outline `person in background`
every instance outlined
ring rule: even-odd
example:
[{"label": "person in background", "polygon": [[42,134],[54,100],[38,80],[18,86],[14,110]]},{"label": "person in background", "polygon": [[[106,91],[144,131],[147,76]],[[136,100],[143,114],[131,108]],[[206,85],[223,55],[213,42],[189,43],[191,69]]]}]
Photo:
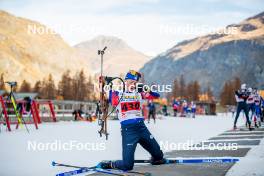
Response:
[{"label": "person in background", "polygon": [[172,105],[174,113],[174,117],[178,116],[177,115],[177,111],[178,112],[180,106],[180,102],[176,99],[175,98]]},{"label": "person in background", "polygon": [[83,120],[82,113],[83,115],[83,111],[81,109],[77,109],[73,111],[72,115],[74,115],[74,119],[75,121],[82,120]]},{"label": "person in background", "polygon": [[196,105],[192,100],[191,105],[191,110],[192,118],[195,118],[196,110]]},{"label": "person in background", "polygon": [[246,116],[247,124],[249,124],[248,127],[250,131],[255,128],[253,128],[251,127],[251,123],[249,119],[248,110],[248,106],[246,102],[249,96],[249,94],[246,87],[246,84],[242,84],[240,90],[235,91],[235,96],[237,103],[237,110],[236,117],[235,117],[233,129],[236,130],[237,128],[236,123],[237,125],[237,121],[241,111],[243,110]]},{"label": "person in background", "polygon": [[261,101],[262,97],[259,94],[257,88],[254,88],[253,92],[254,96],[254,109],[255,111],[253,119],[255,126],[255,127],[259,128],[257,127],[261,126],[261,118],[260,120],[261,112]]},{"label": "person in background", "polygon": [[187,106],[187,110],[186,115],[189,119],[191,116],[191,112],[192,108],[191,107],[191,103],[187,103],[188,105]]},{"label": "person in background", "polygon": [[91,118],[92,122],[96,121],[96,116],[97,118],[96,113],[97,112],[92,111],[91,116]]},{"label": "person in background", "polygon": [[164,116],[168,116],[167,107],[167,105],[165,103],[162,107],[162,111]]},{"label": "person in background", "polygon": [[[248,91],[249,95],[246,101],[246,102],[248,106],[249,114],[250,121],[251,121],[255,113],[255,104],[254,100],[255,94],[254,95],[253,90],[250,86],[250,88],[248,88]],[[248,125],[247,123],[246,125]]]},{"label": "person in background", "polygon": [[184,117],[186,117],[187,112],[188,108],[188,105],[186,100],[183,100],[182,105],[182,112],[181,116]]},{"label": "person in background", "polygon": [[156,115],[156,108],[154,102],[151,100],[149,100],[148,107],[149,112],[148,113],[148,123],[150,123],[150,117],[152,117],[154,121],[155,124],[156,120],[155,122],[156,117],[155,119]]},{"label": "person in background", "polygon": [[19,102],[17,105],[17,109],[20,113],[21,115],[24,114],[30,113],[32,103],[32,99],[31,98],[27,96],[28,97],[25,97],[24,96],[23,101]]},{"label": "person in background", "polygon": [[262,96],[261,103],[261,122],[264,122],[264,100]]}]

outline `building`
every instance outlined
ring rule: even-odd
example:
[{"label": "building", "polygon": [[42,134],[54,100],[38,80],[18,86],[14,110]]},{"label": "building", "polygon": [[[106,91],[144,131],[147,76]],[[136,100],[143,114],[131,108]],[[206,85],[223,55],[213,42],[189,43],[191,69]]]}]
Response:
[{"label": "building", "polygon": [[264,98],[264,90],[259,90],[259,94]]}]

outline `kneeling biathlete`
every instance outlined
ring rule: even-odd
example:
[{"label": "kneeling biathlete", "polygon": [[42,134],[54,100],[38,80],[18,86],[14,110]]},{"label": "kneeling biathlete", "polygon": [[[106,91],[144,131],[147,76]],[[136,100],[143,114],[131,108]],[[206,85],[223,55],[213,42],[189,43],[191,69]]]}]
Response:
[{"label": "kneeling biathlete", "polygon": [[144,118],[142,114],[142,99],[150,99],[157,98],[160,96],[158,93],[150,91],[144,92],[141,90],[136,91],[135,87],[139,80],[141,76],[141,74],[131,69],[126,75],[125,79],[126,87],[130,88],[124,92],[120,92],[116,91],[110,92],[109,96],[109,100],[113,106],[116,106],[118,117],[121,124],[122,144],[122,160],[110,161],[105,161],[98,163],[97,167],[104,169],[118,169],[126,171],[133,169],[134,163],[134,154],[138,143],[146,150],[151,154],[151,164],[156,165],[165,164],[167,160],[163,158],[163,153],[161,150],[159,145],[147,128],[144,123]]}]

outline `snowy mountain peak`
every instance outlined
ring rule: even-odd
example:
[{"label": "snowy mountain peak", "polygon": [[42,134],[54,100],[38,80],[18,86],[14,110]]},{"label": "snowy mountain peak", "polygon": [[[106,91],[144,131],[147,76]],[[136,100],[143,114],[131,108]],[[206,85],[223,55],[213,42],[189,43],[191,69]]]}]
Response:
[{"label": "snowy mountain peak", "polygon": [[247,19],[248,20],[255,19],[262,20],[263,23],[264,21],[263,22],[264,18],[264,12],[262,12],[254,16]]},{"label": "snowy mountain peak", "polygon": [[28,81],[32,84],[39,80],[41,80],[49,74],[49,73],[53,75],[55,82],[59,81],[62,73],[68,69],[72,71],[73,73],[83,68],[86,73],[90,75],[90,72],[87,68],[86,62],[82,59],[77,51],[66,43],[59,35],[55,35],[48,32],[41,33],[35,32],[29,33],[28,26],[34,26],[38,28],[46,29],[47,27],[36,21],[34,21],[24,18],[18,17],[7,12],[0,10],[0,74],[4,73],[5,80],[15,80],[20,84],[24,79]]},{"label": "snowy mountain peak", "polygon": [[97,50],[106,46],[110,49],[116,49],[114,50],[121,49],[128,49],[129,47],[126,42],[121,39],[117,37],[112,36],[108,36],[100,35],[90,40],[83,42],[74,46],[77,48],[95,49]]},{"label": "snowy mountain peak", "polygon": [[119,38],[111,36],[98,36],[91,40],[83,42],[75,46],[81,55],[86,58],[89,63],[91,71],[96,74],[100,72],[100,61],[99,57],[97,53],[98,49],[103,49],[107,45],[107,49],[105,53],[104,60],[105,66],[104,70],[105,74],[111,74],[109,75],[119,76],[122,74],[126,73],[129,69],[133,69],[137,70],[143,66],[151,58],[136,50],[129,46],[126,42]]},{"label": "snowy mountain peak", "polygon": [[203,89],[210,85],[214,93],[219,94],[221,89],[225,82],[239,76],[243,82],[246,82],[250,85],[258,87],[264,87],[263,81],[264,77],[263,57],[264,53],[264,12],[261,13],[236,24],[232,24],[216,32],[188,40],[183,41],[154,58],[149,63],[148,61],[140,71],[144,74],[144,78],[150,82],[156,82],[162,84],[171,84],[175,78],[185,75],[186,82],[198,80]]},{"label": "snowy mountain peak", "polygon": [[249,40],[257,38],[264,36],[264,12],[249,18],[237,24],[233,24],[229,25],[224,28],[213,33],[192,39],[183,41],[179,43],[165,52],[160,55],[161,57],[165,55],[176,60],[180,59],[193,53],[197,51],[203,51],[213,46],[228,42],[242,40]]}]

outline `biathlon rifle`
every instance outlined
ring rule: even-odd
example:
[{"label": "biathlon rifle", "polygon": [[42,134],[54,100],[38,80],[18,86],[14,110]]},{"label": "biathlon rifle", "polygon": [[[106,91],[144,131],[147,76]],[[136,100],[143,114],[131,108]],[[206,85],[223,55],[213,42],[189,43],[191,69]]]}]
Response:
[{"label": "biathlon rifle", "polygon": [[[125,84],[122,78],[118,77],[111,77],[103,76],[103,57],[107,48],[106,45],[103,50],[98,50],[98,55],[102,56],[101,57],[101,70],[99,80],[99,84],[100,94],[99,101],[97,104],[96,117],[97,115],[98,121],[98,125],[100,126],[100,130],[98,132],[101,138],[104,134],[105,136],[107,141],[109,134],[107,128],[107,120],[110,115],[115,111],[118,105],[122,99],[123,98],[123,94],[125,90]],[[108,113],[109,107],[109,102],[107,97],[107,93],[104,88],[105,88],[106,85],[108,85],[110,89],[110,91],[112,91],[113,81],[115,80],[120,80],[123,85],[122,86],[123,90],[122,93],[121,98],[119,98],[117,105],[114,107],[110,113]]]}]

